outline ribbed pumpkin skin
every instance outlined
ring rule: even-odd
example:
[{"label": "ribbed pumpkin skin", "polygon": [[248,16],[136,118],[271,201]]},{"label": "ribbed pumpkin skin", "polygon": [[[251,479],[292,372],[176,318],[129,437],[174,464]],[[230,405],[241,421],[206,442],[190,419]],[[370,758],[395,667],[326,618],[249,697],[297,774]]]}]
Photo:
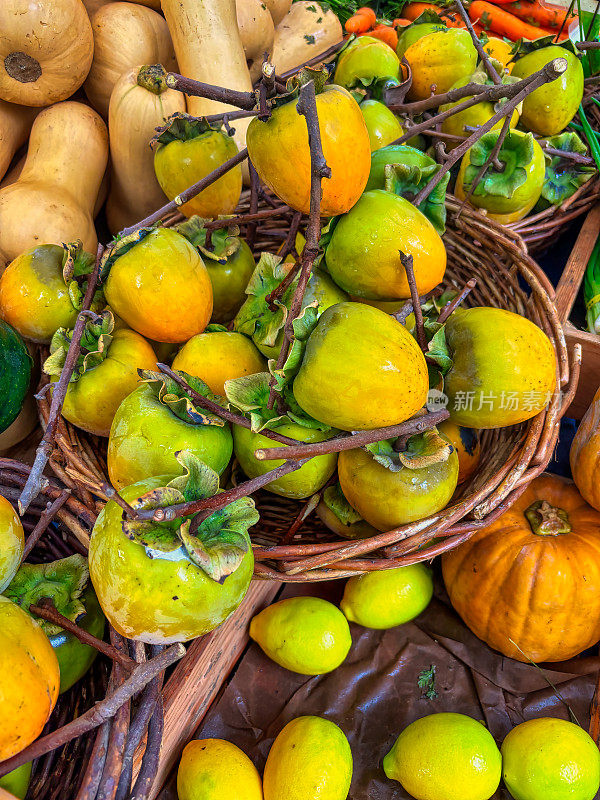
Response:
[{"label": "ribbed pumpkin skin", "polygon": [[[469,628],[491,647],[518,661],[559,661],[573,657],[600,640],[600,514],[584,502],[573,482],[545,473],[537,478],[509,510],[488,527],[480,531],[462,546],[445,554],[442,561],[444,581],[452,604]],[[533,533],[524,512],[535,500],[544,500],[567,512],[573,530],[563,535],[538,535]]]},{"label": "ribbed pumpkin skin", "polygon": [[596,393],[592,402],[583,417],[573,440],[570,452],[570,461],[573,478],[581,494],[587,502],[600,512],[600,387]]}]

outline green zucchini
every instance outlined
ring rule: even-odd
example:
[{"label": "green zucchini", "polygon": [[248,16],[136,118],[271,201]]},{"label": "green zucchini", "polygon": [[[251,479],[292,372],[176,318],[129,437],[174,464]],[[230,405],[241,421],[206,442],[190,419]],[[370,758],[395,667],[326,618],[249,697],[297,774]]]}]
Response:
[{"label": "green zucchini", "polygon": [[22,409],[30,384],[33,362],[30,354],[24,342],[17,331],[4,321],[0,319],[0,433],[6,430],[16,418]]}]

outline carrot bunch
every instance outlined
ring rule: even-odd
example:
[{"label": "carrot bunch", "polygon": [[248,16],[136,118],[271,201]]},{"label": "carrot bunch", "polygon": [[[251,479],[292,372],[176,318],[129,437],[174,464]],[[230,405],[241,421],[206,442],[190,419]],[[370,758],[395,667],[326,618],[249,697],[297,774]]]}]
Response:
[{"label": "carrot bunch", "polygon": [[347,33],[351,34],[372,36],[383,41],[395,50],[398,43],[398,35],[395,28],[410,24],[411,21],[402,19],[394,20],[393,24],[378,22],[375,12],[370,7],[362,7],[351,17],[345,22],[345,29]]},{"label": "carrot bunch", "polygon": [[568,26],[576,17],[568,14],[566,9],[556,6],[551,6],[538,0],[520,0],[506,3],[502,0],[473,0],[468,8],[469,18],[485,32],[505,37],[515,42],[520,39],[534,40],[547,36],[555,36],[559,42],[568,38]]}]

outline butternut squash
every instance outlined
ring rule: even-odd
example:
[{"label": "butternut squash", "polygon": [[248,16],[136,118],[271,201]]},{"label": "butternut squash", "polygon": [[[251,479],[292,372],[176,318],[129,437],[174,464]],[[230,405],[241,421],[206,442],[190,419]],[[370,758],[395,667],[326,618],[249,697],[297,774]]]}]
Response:
[{"label": "butternut squash", "polygon": [[[91,20],[97,10],[106,5],[107,5],[115,0],[83,0],[83,2]],[[134,3],[151,8],[157,11],[160,11],[160,0],[130,0]]]},{"label": "butternut squash", "polygon": [[329,9],[325,10],[314,0],[301,0],[292,4],[291,9],[276,28],[273,50],[271,61],[275,66],[277,74],[281,74],[297,67],[325,51],[331,46],[341,41],[343,37],[342,25],[334,12]]},{"label": "butternut squash", "polygon": [[289,11],[292,4],[292,0],[263,0],[270,13],[275,26],[278,26],[279,24]]},{"label": "butternut squash", "polygon": [[265,53],[270,54],[272,50],[275,31],[273,20],[266,5],[260,0],[236,0],[236,10],[237,22],[244,51],[250,72],[251,78],[254,82],[260,77],[262,61]]},{"label": "butternut squash", "polygon": [[17,105],[0,100],[0,179],[4,176],[16,152],[26,141],[34,119],[38,112],[37,108]]},{"label": "butternut squash", "polygon": [[95,252],[97,243],[92,214],[108,158],[108,134],[105,124],[95,111],[82,103],[68,101],[51,106],[40,113],[33,124],[26,160],[21,175],[16,182],[0,190],[0,254],[6,261],[11,261],[24,251],[38,244],[68,242],[81,239],[86,250]]},{"label": "butternut squash", "polygon": [[[171,35],[181,73],[187,77],[211,84],[243,91],[252,91],[252,84],[236,19],[236,0],[162,0],[162,7]],[[187,97],[187,110],[193,117],[219,113],[231,109],[230,105],[197,97]],[[240,119],[235,122],[235,140],[239,149],[244,148],[246,132],[250,119]]]},{"label": "butternut squash", "polygon": [[90,102],[103,117],[107,117],[112,90],[122,74],[141,64],[163,64],[168,71],[176,70],[175,56],[166,22],[161,15],[149,8],[129,2],[112,2],[99,9],[92,18],[92,26],[94,38],[94,58],[84,88]]},{"label": "butternut squash", "polygon": [[63,100],[71,95],[81,86],[89,71],[93,54],[93,37],[89,18],[81,0],[1,0],[0,5],[0,99],[26,106],[43,106]]},{"label": "butternut squash", "polygon": [[[16,183],[22,173],[26,158],[25,153],[18,161],[11,166],[0,183],[0,189],[10,185]],[[94,207],[93,214],[94,219],[97,217],[108,196],[109,180],[109,167],[107,166],[102,179]]]},{"label": "butternut squash", "polygon": [[167,88],[162,66],[139,66],[122,75],[112,92],[109,109],[109,130],[111,161],[111,187],[107,205],[107,219],[110,231],[114,234],[146,216],[168,201],[157,180],[154,169],[154,156],[149,144],[156,127],[164,124],[167,118],[176,112],[185,112],[185,98],[180,92]]}]

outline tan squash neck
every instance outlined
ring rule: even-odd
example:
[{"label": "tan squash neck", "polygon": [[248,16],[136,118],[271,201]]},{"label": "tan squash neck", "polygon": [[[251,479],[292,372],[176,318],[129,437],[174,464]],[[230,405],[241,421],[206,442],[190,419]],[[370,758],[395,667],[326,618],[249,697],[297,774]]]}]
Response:
[{"label": "tan squash neck", "polygon": [[529,506],[524,512],[527,519],[534,534],[542,536],[555,536],[569,534],[572,530],[567,513],[564,509],[551,505],[547,500],[538,500]]}]

